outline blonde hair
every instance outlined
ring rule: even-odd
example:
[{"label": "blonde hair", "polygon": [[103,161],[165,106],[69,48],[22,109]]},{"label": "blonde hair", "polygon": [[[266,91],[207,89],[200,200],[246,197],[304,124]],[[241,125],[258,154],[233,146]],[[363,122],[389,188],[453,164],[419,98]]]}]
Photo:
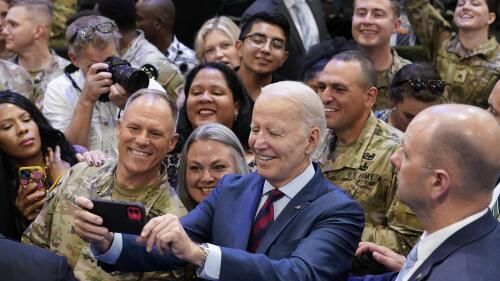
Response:
[{"label": "blonde hair", "polygon": [[204,23],[198,32],[195,38],[194,45],[197,59],[200,63],[205,62],[203,56],[205,50],[204,43],[206,35],[212,31],[217,30],[222,32],[229,37],[234,44],[238,39],[240,33],[240,29],[229,17],[223,16],[215,17],[210,19]]}]

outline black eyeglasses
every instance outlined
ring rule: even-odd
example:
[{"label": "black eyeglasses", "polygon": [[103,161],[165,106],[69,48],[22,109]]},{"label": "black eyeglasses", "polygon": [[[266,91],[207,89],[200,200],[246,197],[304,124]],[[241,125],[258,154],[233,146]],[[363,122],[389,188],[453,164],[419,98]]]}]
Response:
[{"label": "black eyeglasses", "polygon": [[260,33],[252,33],[254,34],[250,34],[243,37],[243,40],[245,40],[249,37],[251,41],[254,46],[258,48],[262,48],[270,39],[270,47],[276,50],[284,50],[286,46],[286,44],[284,40],[277,38],[269,38],[265,35]]},{"label": "black eyeglasses", "polygon": [[429,80],[417,79],[415,80],[408,80],[400,82],[397,86],[402,86],[400,85],[406,84],[410,85],[415,92],[420,92],[426,89],[430,91],[432,94],[437,95],[442,95],[446,86],[446,82],[442,80]]},{"label": "black eyeglasses", "polygon": [[76,38],[78,36],[83,39],[89,38],[90,37],[97,31],[101,33],[107,34],[108,33],[114,32],[117,28],[115,24],[111,22],[105,22],[94,26],[85,26],[78,28],[70,39],[69,42],[73,42]]}]

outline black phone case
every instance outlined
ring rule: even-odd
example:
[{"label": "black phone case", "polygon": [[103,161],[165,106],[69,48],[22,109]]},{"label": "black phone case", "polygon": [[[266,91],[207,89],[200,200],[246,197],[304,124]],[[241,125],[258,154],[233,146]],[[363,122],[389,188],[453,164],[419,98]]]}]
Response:
[{"label": "black phone case", "polygon": [[91,199],[94,205],[90,212],[99,216],[103,219],[103,225],[111,232],[134,234],[139,235],[146,221],[146,215],[144,206],[140,203],[99,199]]}]

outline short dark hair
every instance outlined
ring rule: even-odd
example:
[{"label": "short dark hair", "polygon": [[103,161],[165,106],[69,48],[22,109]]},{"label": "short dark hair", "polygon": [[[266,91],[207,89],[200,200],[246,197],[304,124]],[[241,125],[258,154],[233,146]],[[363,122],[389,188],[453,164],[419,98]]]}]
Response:
[{"label": "short dark hair", "polygon": [[276,13],[259,12],[250,17],[241,27],[241,32],[238,40],[243,40],[245,36],[249,33],[255,23],[262,22],[278,26],[282,29],[285,34],[285,38],[287,41],[289,36],[290,30],[290,25],[287,20],[283,15]]},{"label": "short dark hair", "polygon": [[313,78],[320,72],[321,72],[332,57],[337,54],[349,50],[357,50],[358,48],[356,43],[352,39],[348,40],[343,37],[335,37],[333,38],[318,44],[312,46],[306,54],[302,59],[302,63],[300,75],[300,81],[306,81]]},{"label": "short dark hair", "polygon": [[399,70],[394,76],[389,87],[388,95],[391,101],[396,104],[401,102],[408,96],[423,102],[435,102],[443,99],[444,89],[439,93],[432,93],[426,89],[416,92],[407,82],[410,80],[415,80],[419,79],[425,81],[436,80],[440,80],[440,76],[429,63],[415,63],[406,65]]},{"label": "short dark hair", "polygon": [[136,29],[136,20],[137,16],[136,12],[135,1],[133,0],[119,0],[121,1],[113,0],[99,0],[98,5],[98,10],[102,16],[112,19],[116,24],[120,31],[128,31]]},{"label": "short dark hair", "polygon": [[334,55],[331,60],[334,60],[348,62],[358,62],[360,65],[361,79],[363,84],[366,88],[375,87],[377,79],[377,75],[375,70],[371,62],[365,54],[360,51],[356,50],[350,50]]},{"label": "short dark hair", "polygon": [[193,130],[192,125],[188,119],[186,105],[190,88],[194,79],[201,70],[207,68],[211,68],[220,71],[223,75],[227,84],[233,95],[233,101],[239,103],[238,115],[231,129],[239,139],[245,149],[249,149],[248,142],[248,138],[250,134],[250,126],[253,108],[253,103],[250,99],[242,82],[234,70],[224,64],[213,62],[209,62],[207,63],[202,63],[191,70],[186,77],[186,83],[184,88],[185,100],[179,111],[179,119],[177,125],[177,132],[179,135],[179,139],[173,152],[180,152],[185,142]]}]

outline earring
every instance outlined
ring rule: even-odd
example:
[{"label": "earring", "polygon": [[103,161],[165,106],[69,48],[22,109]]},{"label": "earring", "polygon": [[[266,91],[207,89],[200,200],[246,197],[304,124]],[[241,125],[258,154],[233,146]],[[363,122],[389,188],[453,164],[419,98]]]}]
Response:
[{"label": "earring", "polygon": [[238,116],[238,112],[236,111],[234,115],[234,122],[236,122]]}]

